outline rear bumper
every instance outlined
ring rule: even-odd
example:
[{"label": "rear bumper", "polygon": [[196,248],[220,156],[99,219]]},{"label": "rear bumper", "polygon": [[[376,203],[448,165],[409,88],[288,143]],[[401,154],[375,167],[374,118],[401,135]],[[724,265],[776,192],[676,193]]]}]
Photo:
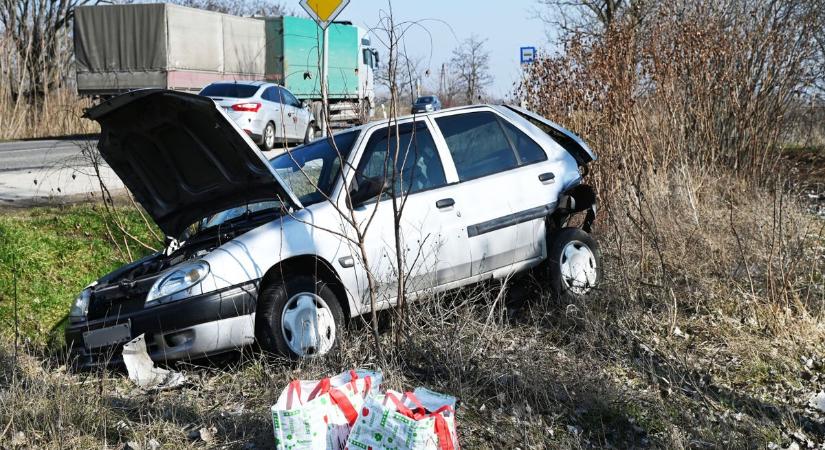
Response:
[{"label": "rear bumper", "polygon": [[239,348],[254,342],[254,315],[257,298],[257,281],[157,306],[121,316],[69,324],[64,332],[74,367],[87,368],[104,365],[116,365],[122,362],[122,342],[103,347],[91,348],[87,347],[84,340],[84,332],[125,324],[129,325],[132,339],[144,333],[149,355],[155,361],[164,362],[182,359],[192,359]]}]

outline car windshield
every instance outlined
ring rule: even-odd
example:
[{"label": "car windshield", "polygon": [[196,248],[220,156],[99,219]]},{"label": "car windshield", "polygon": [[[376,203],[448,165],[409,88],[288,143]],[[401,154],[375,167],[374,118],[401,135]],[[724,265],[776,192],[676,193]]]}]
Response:
[{"label": "car windshield", "polygon": [[252,203],[226,210],[203,219],[197,224],[196,229],[197,232],[220,225],[239,217],[268,210],[280,209],[282,203],[276,200]]},{"label": "car windshield", "polygon": [[424,97],[420,97],[416,100],[416,104],[427,104],[434,103],[434,97],[430,96],[426,96]]},{"label": "car windshield", "polygon": [[200,93],[200,95],[210,97],[246,98],[255,95],[259,88],[259,86],[248,85],[232,83],[216,83],[205,87]]},{"label": "car windshield", "polygon": [[287,189],[291,190],[303,205],[307,206],[321,202],[331,195],[341,168],[341,162],[348,157],[359,131],[352,131],[338,134],[334,136],[335,148],[330,144],[330,139],[320,139],[273,158],[270,163],[284,182]]}]

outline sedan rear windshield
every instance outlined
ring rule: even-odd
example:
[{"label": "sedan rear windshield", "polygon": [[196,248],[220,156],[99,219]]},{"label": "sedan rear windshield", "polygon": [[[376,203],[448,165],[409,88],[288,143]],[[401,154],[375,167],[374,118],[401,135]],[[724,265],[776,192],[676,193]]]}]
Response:
[{"label": "sedan rear windshield", "polygon": [[259,86],[255,86],[232,83],[221,83],[209,85],[200,92],[200,95],[210,97],[246,98],[251,97],[258,91]]},{"label": "sedan rear windshield", "polygon": [[415,104],[427,104],[434,103],[434,97],[428,96],[426,97],[420,97],[416,100]]}]

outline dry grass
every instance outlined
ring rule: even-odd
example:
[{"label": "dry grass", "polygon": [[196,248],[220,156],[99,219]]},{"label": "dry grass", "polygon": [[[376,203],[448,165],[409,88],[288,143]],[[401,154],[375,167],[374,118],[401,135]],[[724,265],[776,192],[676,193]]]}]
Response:
[{"label": "dry grass", "polygon": [[61,88],[46,95],[36,103],[21,97],[16,99],[11,95],[11,91],[6,83],[0,83],[0,140],[26,139],[97,133],[100,129],[95,122],[82,118],[83,111],[92,105],[91,99],[79,98],[72,88]]}]

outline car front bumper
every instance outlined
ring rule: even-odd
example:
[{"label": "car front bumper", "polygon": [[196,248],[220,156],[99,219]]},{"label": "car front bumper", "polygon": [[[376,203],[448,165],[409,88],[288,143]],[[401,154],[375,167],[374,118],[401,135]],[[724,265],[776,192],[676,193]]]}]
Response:
[{"label": "car front bumper", "polygon": [[88,321],[69,323],[64,332],[74,367],[88,368],[122,364],[122,349],[125,339],[91,348],[87,344],[84,334],[117,326],[129,329],[129,339],[144,334],[149,354],[154,361],[165,362],[183,359],[194,359],[240,348],[254,342],[254,321],[258,282],[256,281],[140,310],[116,317],[109,317]]}]

